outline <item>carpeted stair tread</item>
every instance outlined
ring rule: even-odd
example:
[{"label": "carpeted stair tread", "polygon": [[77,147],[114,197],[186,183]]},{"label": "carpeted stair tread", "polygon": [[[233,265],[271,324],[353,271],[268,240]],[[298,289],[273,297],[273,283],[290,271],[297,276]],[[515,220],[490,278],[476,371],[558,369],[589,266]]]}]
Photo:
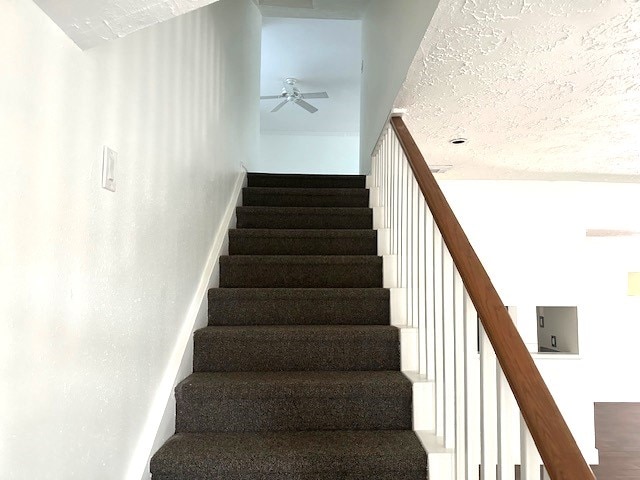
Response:
[{"label": "carpeted stair tread", "polygon": [[253,326],[207,327],[196,331],[194,335],[194,371],[300,371],[355,370],[359,371],[398,370],[400,366],[399,349],[399,332],[397,328],[389,325],[340,326],[326,325],[297,325],[293,326],[277,325],[275,326]]},{"label": "carpeted stair tread", "polygon": [[389,290],[380,288],[216,288],[209,290],[209,325],[307,325],[311,324],[342,325],[390,325]]},{"label": "carpeted stair tread", "polygon": [[229,233],[229,254],[234,255],[377,255],[377,231],[362,229],[358,230],[304,229],[231,229]]},{"label": "carpeted stair tread", "polygon": [[245,187],[242,193],[244,206],[260,206],[323,207],[369,207],[369,190],[362,188],[351,189],[321,188],[285,188],[263,187]]},{"label": "carpeted stair tread", "polygon": [[236,228],[229,231],[229,254],[219,258],[219,287],[208,291],[208,326],[194,332],[193,373],[176,387],[176,433],[152,457],[150,465],[153,480],[427,480],[428,472],[427,454],[412,428],[413,387],[411,382],[400,370],[400,329],[390,325],[390,291],[383,288],[383,260],[377,254],[378,244],[365,176],[248,173],[247,185],[242,191],[243,206],[236,208]]},{"label": "carpeted stair tread", "polygon": [[177,411],[176,430],[192,432],[215,431],[221,432],[331,430],[370,430],[377,429],[390,430],[411,429],[411,422],[412,383],[399,371],[357,372],[350,371],[296,372],[257,372],[195,373],[176,386]]},{"label": "carpeted stair tread", "polygon": [[367,480],[425,480],[427,473],[427,456],[417,436],[411,431],[313,431],[305,432],[216,433],[196,434],[177,434],[170,438],[151,460],[151,470],[154,480]]},{"label": "carpeted stair tread", "polygon": [[331,256],[321,255],[233,255],[220,257],[220,287],[294,287],[317,288],[374,288],[383,286],[382,267],[382,258],[371,255]]},{"label": "carpeted stair tread", "polygon": [[300,229],[371,229],[373,224],[372,208],[358,207],[281,207],[259,206],[242,206],[236,208],[237,228]]},{"label": "carpeted stair tread", "polygon": [[188,390],[214,390],[221,395],[233,395],[239,398],[284,398],[293,396],[300,397],[321,397],[329,395],[338,398],[347,398],[367,394],[379,396],[399,397],[411,395],[411,383],[401,371],[291,371],[261,372],[251,371],[249,372],[195,372],[179,384],[175,389],[183,394]]},{"label": "carpeted stair tread", "polygon": [[301,188],[364,188],[366,185],[366,177],[362,175],[324,175],[302,174],[277,174],[255,173],[249,173],[247,179],[249,187],[278,187]]}]

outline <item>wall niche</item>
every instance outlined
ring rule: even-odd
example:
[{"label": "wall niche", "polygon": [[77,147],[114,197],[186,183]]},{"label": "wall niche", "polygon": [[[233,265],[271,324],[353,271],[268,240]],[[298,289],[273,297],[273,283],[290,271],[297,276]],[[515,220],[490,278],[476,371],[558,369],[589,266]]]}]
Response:
[{"label": "wall niche", "polygon": [[578,333],[578,320],[577,307],[573,306],[536,306],[538,349],[538,353],[550,353],[579,354]]}]

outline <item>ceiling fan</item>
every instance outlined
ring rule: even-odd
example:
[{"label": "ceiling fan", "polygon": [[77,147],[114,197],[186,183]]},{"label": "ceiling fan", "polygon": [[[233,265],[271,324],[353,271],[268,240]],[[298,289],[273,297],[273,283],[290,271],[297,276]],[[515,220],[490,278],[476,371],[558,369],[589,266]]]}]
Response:
[{"label": "ceiling fan", "polygon": [[282,99],[283,101],[270,111],[273,113],[279,111],[282,107],[288,103],[294,103],[305,109],[310,113],[314,113],[318,111],[318,109],[304,100],[309,99],[329,98],[327,92],[303,93],[296,87],[298,80],[294,78],[286,78],[283,83],[283,90],[279,95],[261,96],[261,100],[274,99]]}]

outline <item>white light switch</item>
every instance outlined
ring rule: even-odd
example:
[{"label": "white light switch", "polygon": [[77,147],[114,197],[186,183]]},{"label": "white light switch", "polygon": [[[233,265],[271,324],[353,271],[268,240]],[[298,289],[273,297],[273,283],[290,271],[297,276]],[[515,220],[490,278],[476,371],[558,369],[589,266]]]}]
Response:
[{"label": "white light switch", "polygon": [[102,187],[113,192],[117,191],[116,190],[115,179],[115,166],[118,154],[113,150],[104,145],[103,154],[102,186]]}]

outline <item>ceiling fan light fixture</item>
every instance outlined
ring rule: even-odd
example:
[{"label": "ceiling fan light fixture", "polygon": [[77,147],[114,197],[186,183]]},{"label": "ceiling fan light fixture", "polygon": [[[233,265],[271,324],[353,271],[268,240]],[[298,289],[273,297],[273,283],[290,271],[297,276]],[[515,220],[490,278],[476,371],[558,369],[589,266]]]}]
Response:
[{"label": "ceiling fan light fixture", "polygon": [[329,98],[327,92],[321,92],[303,93],[296,86],[298,79],[291,77],[286,77],[283,81],[283,88],[281,94],[277,95],[260,96],[261,100],[268,100],[277,99],[281,100],[281,103],[271,110],[271,113],[277,113],[282,107],[288,103],[294,103],[312,114],[318,111],[316,107],[308,103],[306,100],[311,99],[325,99]]}]

